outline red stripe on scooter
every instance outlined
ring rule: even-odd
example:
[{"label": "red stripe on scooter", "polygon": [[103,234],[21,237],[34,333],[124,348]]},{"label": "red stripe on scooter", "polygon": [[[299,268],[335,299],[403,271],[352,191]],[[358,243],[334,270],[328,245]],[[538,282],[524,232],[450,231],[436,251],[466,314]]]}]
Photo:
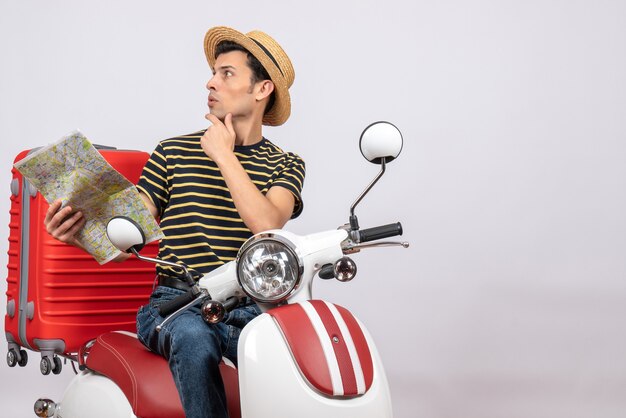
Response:
[{"label": "red stripe on scooter", "polygon": [[364,377],[366,387],[365,390],[369,390],[373,381],[373,363],[371,353],[366,339],[360,326],[352,314],[346,309],[338,305],[335,305],[347,326],[353,340],[360,362]]},{"label": "red stripe on scooter", "polygon": [[285,337],[292,354],[305,378],[316,388],[323,393],[333,395],[333,387],[327,362],[318,336],[308,316],[302,307],[298,304],[292,304],[273,309],[267,312],[276,320]]},{"label": "red stripe on scooter", "polygon": [[309,303],[314,307],[326,329],[327,333],[332,345],[338,364],[343,386],[344,396],[357,395],[358,393],[354,368],[345,340],[334,317],[326,304],[320,300],[313,300]]}]

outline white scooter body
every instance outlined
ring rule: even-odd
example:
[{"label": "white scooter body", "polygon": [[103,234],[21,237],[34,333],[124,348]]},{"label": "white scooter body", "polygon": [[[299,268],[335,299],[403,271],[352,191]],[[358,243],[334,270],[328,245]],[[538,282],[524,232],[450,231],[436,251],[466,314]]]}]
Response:
[{"label": "white scooter body", "polygon": [[[322,394],[310,385],[303,376],[293,358],[280,330],[271,316],[265,313],[257,317],[244,328],[239,341],[239,376],[241,411],[241,418],[271,417],[276,418],[307,418],[311,417],[340,418],[355,417],[364,418],[383,418],[392,417],[392,406],[388,384],[379,355],[368,332],[363,328],[373,359],[374,371],[373,384],[364,395],[350,398],[333,397]],[[79,373],[72,381],[66,390],[60,403],[60,407],[54,417],[59,418],[75,418],[84,417],[85,411],[89,411],[89,418],[136,418],[128,399],[119,387],[109,378],[88,370]]]},{"label": "white scooter body", "polygon": [[[369,418],[384,418],[392,416],[390,393],[380,357],[367,330],[360,324],[372,357],[374,376],[371,387],[363,395],[346,397],[323,394],[311,385],[301,371],[281,330],[274,318],[266,312],[249,323],[243,330],[239,340],[238,349],[240,397],[242,418],[269,417],[317,417],[340,418],[352,417]],[[83,418],[87,409],[91,418],[120,417],[135,417],[133,410],[122,390],[111,380],[93,371],[84,371],[77,375],[66,390],[55,418]],[[263,234],[280,236],[292,242],[299,251],[304,265],[303,280],[301,284],[288,299],[288,303],[307,303],[311,298],[311,285],[316,272],[325,264],[332,263],[343,256],[341,242],[348,236],[345,230],[334,230],[301,237],[283,230],[274,230]],[[235,262],[231,262],[200,278],[199,286],[208,290],[214,300],[222,302],[233,295],[240,296],[244,295],[237,281]],[[259,304],[264,312],[276,307],[269,304]],[[318,367],[329,367],[326,363]]]},{"label": "white scooter body", "polygon": [[120,388],[110,379],[105,376],[101,375],[89,370],[84,370],[74,377],[65,391],[59,405],[58,409],[53,416],[55,418],[77,418],[83,416],[87,410],[90,418],[137,418],[126,396]]}]

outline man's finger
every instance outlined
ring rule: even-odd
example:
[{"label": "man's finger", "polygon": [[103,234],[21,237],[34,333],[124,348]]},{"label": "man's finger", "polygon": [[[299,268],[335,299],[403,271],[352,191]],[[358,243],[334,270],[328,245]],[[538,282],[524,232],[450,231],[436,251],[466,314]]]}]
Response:
[{"label": "man's finger", "polygon": [[50,205],[45,217],[44,222],[46,224],[50,223],[53,217],[62,205],[62,199],[58,199],[55,201]]},{"label": "man's finger", "polygon": [[55,230],[62,224],[64,219],[71,215],[72,211],[71,206],[67,206],[59,210],[52,217],[47,225],[48,232],[51,232]]},{"label": "man's finger", "polygon": [[82,212],[76,212],[70,216],[66,216],[65,218],[61,220],[59,224],[56,228],[56,233],[59,235],[64,235],[80,220],[82,216]]},{"label": "man's finger", "polygon": [[222,121],[216,116],[212,114],[207,114],[206,117],[211,123],[215,126],[223,125]]},{"label": "man's finger", "polygon": [[69,241],[70,239],[74,238],[80,229],[85,225],[86,221],[85,217],[81,217],[77,222],[72,225],[72,227],[67,230],[64,235],[64,238]]}]

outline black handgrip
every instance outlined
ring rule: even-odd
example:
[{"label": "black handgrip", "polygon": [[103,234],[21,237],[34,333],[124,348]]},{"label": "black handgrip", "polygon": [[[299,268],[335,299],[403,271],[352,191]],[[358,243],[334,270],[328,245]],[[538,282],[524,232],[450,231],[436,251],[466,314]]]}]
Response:
[{"label": "black handgrip", "polygon": [[400,222],[395,223],[366,229],[359,231],[360,242],[367,242],[390,237],[400,235],[403,233],[402,226]]},{"label": "black handgrip", "polygon": [[323,266],[322,267],[319,272],[319,277],[326,280],[335,278],[334,265],[332,264],[327,264]]},{"label": "black handgrip", "polygon": [[179,309],[195,299],[197,295],[191,290],[171,300],[159,305],[158,309],[160,316],[165,317]]}]

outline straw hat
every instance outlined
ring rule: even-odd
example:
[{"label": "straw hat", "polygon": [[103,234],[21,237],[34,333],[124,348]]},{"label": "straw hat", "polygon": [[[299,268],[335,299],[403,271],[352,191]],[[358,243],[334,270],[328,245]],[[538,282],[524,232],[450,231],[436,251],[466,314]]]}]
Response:
[{"label": "straw hat", "polygon": [[217,45],[223,41],[233,41],[248,50],[253,56],[257,58],[266,70],[275,86],[275,103],[269,111],[263,118],[263,125],[276,126],[283,124],[290,117],[291,107],[289,88],[293,84],[295,73],[291,61],[283,49],[275,40],[265,33],[257,30],[245,34],[228,27],[219,26],[210,29],[206,34],[204,42],[205,55],[212,70],[216,62],[215,53]]}]

